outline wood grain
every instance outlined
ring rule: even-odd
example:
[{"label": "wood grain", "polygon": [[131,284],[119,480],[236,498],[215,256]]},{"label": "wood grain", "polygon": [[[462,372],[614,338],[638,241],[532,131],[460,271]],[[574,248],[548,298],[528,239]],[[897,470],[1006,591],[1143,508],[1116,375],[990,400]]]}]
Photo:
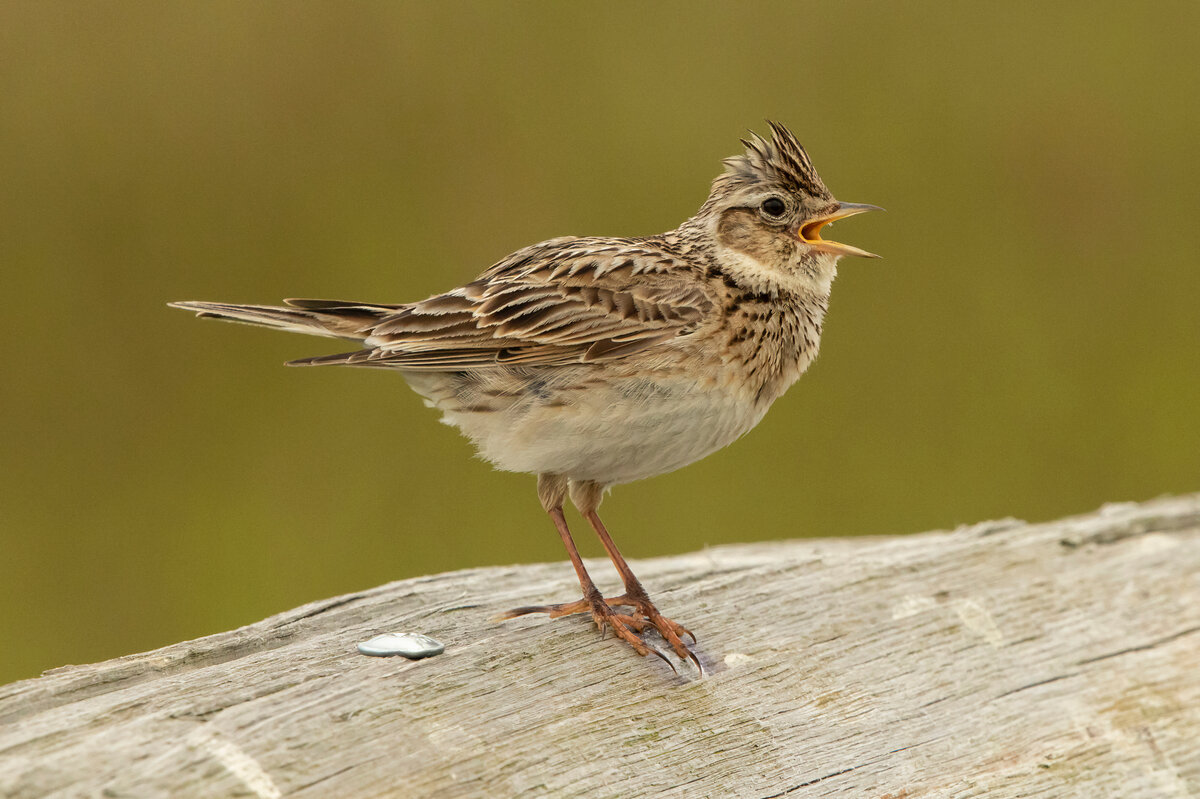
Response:
[{"label": "wood grain", "polygon": [[[0,795],[16,797],[438,796],[753,797],[1179,797],[1200,795],[1200,495],[1105,507],[1094,514],[1034,525],[1008,520],[902,538],[796,541],[725,547],[634,564],[664,612],[696,630],[709,675],[699,680],[682,664],[679,674],[597,633],[585,619],[491,621],[512,605],[572,599],[578,590],[569,565],[554,564],[478,569],[407,580],[295,609],[238,630],[97,664],[64,668],[0,688]],[[447,644],[444,655],[416,662],[360,656],[354,644],[384,630],[424,632]],[[611,590],[617,581],[597,562],[596,573]]]}]

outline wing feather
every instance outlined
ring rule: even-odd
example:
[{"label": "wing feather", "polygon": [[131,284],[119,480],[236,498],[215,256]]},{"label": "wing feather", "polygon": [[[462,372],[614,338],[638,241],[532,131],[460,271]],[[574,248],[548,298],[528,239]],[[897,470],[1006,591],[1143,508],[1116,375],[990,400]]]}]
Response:
[{"label": "wing feather", "polygon": [[[565,238],[548,241],[514,253],[465,287],[393,310],[370,329],[364,343],[369,349],[293,362],[306,365],[333,364],[424,370],[466,370],[508,365],[554,365],[620,359],[693,332],[710,316],[715,303],[688,266],[659,243],[643,240]],[[317,301],[305,301],[305,308],[316,306]]]}]

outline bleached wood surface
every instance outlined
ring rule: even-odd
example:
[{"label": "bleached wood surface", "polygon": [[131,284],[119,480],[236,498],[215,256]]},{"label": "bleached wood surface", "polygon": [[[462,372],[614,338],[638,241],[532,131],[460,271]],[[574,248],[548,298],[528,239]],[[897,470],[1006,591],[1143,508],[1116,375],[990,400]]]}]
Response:
[{"label": "bleached wood surface", "polygon": [[[634,564],[663,611],[695,629],[709,676],[697,680],[599,635],[582,617],[552,622],[534,617],[496,624],[490,617],[514,605],[571,599],[578,590],[568,564],[479,569],[414,579],[304,606],[238,630],[103,663],[58,669],[40,678],[0,687],[0,795],[18,797],[276,797],[675,796],[698,797],[1179,797],[1200,795],[1200,495],[1107,507],[1094,514],[1033,526],[1010,520],[903,538],[799,541],[719,548]],[[363,657],[354,644],[381,631],[422,631],[447,643],[446,654],[421,662]],[[611,574],[595,564],[603,587],[615,588]]]}]

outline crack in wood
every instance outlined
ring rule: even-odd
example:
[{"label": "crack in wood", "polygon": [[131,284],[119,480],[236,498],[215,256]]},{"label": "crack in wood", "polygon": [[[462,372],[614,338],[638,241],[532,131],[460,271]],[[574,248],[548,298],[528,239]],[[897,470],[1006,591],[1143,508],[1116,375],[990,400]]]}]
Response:
[{"label": "crack in wood", "polygon": [[996,696],[995,699],[1000,699],[1026,690],[1060,681],[1072,677],[1077,676],[1077,671],[1069,674],[1063,674],[1036,681],[1004,692]]},{"label": "crack in wood", "polygon": [[[295,788],[295,793],[305,790],[346,773],[364,764],[364,763],[356,763],[344,767],[315,779],[300,785]],[[366,763],[372,762],[369,760],[364,762]]]},{"label": "crack in wood", "polygon": [[817,784],[825,780],[852,772],[861,767],[861,765],[840,770],[796,785],[777,793],[762,797],[762,799],[775,799],[793,793],[797,790]]},{"label": "crack in wood", "polygon": [[1165,636],[1145,644],[1125,648],[1112,652],[1078,661],[1076,665],[1085,665],[1109,659],[1136,652],[1145,651],[1196,633],[1200,631],[1200,624],[1167,636]]},{"label": "crack in wood", "polygon": [[828,774],[788,788],[781,792],[760,798],[763,799],[777,799],[805,787],[809,787],[829,779],[849,773],[868,766],[878,763],[895,754],[927,744],[938,739],[929,739],[893,749],[882,755],[852,767]]},{"label": "crack in wood", "polygon": [[303,620],[314,618],[328,612],[351,604],[365,598],[366,594],[353,594],[325,602],[314,608],[296,615],[281,620],[274,628],[279,629]]}]

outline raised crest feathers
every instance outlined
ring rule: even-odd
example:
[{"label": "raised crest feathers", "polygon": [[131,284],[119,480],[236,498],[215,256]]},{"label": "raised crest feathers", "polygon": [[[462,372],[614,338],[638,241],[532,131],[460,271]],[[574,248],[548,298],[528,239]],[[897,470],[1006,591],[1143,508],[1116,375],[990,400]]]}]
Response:
[{"label": "raised crest feathers", "polygon": [[741,140],[746,148],[745,154],[724,159],[725,172],[716,180],[734,184],[748,184],[764,182],[782,183],[815,197],[832,199],[832,195],[822,182],[806,152],[789,130],[781,123],[767,120],[773,136],[769,141],[757,133],[751,131],[751,138]]}]

